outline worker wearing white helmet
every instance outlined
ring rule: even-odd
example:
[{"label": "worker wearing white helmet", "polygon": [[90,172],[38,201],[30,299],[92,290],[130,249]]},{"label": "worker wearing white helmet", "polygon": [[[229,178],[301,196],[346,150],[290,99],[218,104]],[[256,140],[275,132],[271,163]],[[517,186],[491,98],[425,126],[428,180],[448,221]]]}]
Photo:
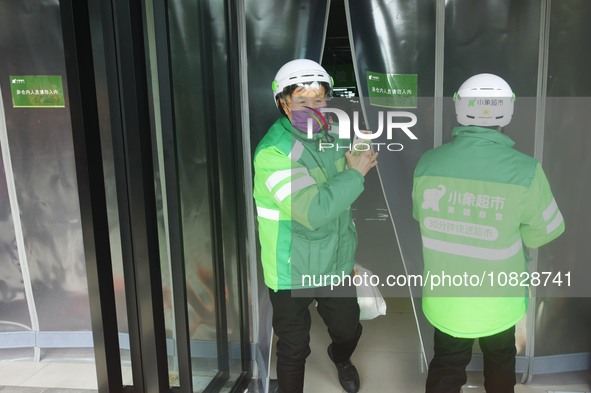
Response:
[{"label": "worker wearing white helmet", "polygon": [[327,326],[332,341],[326,351],[336,366],[339,381],[347,393],[358,392],[360,384],[358,372],[350,360],[362,332],[355,287],[347,284],[331,291],[330,284],[317,281],[323,277],[352,277],[357,238],[350,207],[364,189],[364,177],[376,163],[376,153],[370,150],[356,156],[341,149],[319,149],[319,141],[339,141],[343,145],[352,142],[338,139],[338,125],[330,122],[321,113],[332,93],[332,79],[320,64],[308,59],[296,59],[285,64],[278,72],[272,84],[274,100],[282,115],[271,127],[259,144],[254,154],[254,195],[256,203],[263,272],[273,309],[273,328],[277,338],[277,377],[279,393],[303,393],[305,362],[310,352],[310,304],[317,300],[317,309]]},{"label": "worker wearing white helmet", "polygon": [[462,125],[453,129],[453,141],[426,152],[420,159],[414,173],[413,196],[413,216],[419,221],[423,248],[424,276],[443,280],[432,286],[433,280],[424,287],[422,306],[425,316],[434,327],[434,356],[430,363],[426,384],[426,393],[459,392],[467,379],[465,369],[471,359],[474,340],[478,338],[484,357],[485,390],[489,393],[513,393],[515,382],[515,325],[524,317],[527,307],[528,289],[523,279],[528,270],[524,246],[535,248],[552,241],[564,231],[564,222],[541,166],[537,160],[513,149],[514,142],[502,132],[513,116],[515,95],[506,80],[492,74],[478,74],[465,81],[454,97],[457,120]]}]

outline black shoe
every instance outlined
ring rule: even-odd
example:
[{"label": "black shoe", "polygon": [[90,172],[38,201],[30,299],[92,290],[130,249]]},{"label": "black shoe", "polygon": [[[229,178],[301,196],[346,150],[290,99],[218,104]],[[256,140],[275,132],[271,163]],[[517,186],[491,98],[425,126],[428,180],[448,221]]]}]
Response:
[{"label": "black shoe", "polygon": [[339,381],[344,390],[348,393],[357,393],[359,389],[360,383],[359,376],[356,367],[351,363],[350,358],[342,362],[334,362],[332,354],[332,343],[327,349],[328,354],[330,358],[336,366],[338,373]]}]

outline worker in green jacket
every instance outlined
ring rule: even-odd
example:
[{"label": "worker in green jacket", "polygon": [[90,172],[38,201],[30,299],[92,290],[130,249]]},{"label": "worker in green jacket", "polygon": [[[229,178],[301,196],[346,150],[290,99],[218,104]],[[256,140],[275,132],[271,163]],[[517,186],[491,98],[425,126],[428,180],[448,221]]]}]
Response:
[{"label": "worker in green jacket", "polygon": [[424,263],[424,290],[422,306],[426,317],[434,327],[434,357],[430,362],[426,385],[426,393],[458,393],[467,380],[465,369],[471,358],[474,339],[478,338],[484,357],[485,388],[487,392],[504,393],[513,392],[515,383],[515,324],[523,318],[527,308],[529,275],[524,247],[537,248],[557,238],[564,230],[564,222],[541,166],[537,160],[513,149],[514,142],[503,133],[503,128],[511,121],[514,105],[514,95],[509,85],[500,77],[490,74],[478,74],[465,81],[454,97],[457,120],[462,125],[453,129],[453,141],[424,153],[415,169],[413,187],[413,214],[420,224]]},{"label": "worker in green jacket", "polygon": [[359,376],[350,359],[362,332],[354,285],[343,285],[333,290],[329,287],[336,277],[343,278],[352,275],[357,238],[350,207],[364,189],[364,177],[376,164],[377,154],[370,149],[358,155],[353,155],[346,148],[323,148],[329,144],[345,146],[352,142],[338,139],[338,126],[321,113],[320,109],[327,107],[332,93],[332,79],[319,63],[306,59],[297,59],[289,62],[279,69],[273,82],[273,91],[276,105],[282,115],[271,127],[260,142],[254,154],[254,196],[256,204],[263,271],[273,310],[273,327],[277,338],[277,378],[280,393],[303,393],[305,362],[310,353],[309,342],[310,320],[309,305],[316,299],[318,311],[327,326],[332,342],[328,348],[328,355],[336,365],[341,386],[349,393],[357,392],[359,388]]}]

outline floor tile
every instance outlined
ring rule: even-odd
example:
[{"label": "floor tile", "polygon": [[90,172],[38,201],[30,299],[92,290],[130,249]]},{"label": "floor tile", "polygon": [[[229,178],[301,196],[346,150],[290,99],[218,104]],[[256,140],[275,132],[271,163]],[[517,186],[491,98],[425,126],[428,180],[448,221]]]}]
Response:
[{"label": "floor tile", "polygon": [[[44,388],[34,387],[21,387],[8,386],[4,387],[0,387],[0,393],[45,393],[45,389]],[[59,393],[64,393],[62,388],[62,390],[63,391]]]},{"label": "floor tile", "polygon": [[408,353],[419,353],[421,349],[414,316],[412,313],[401,313],[389,312],[387,315],[378,317],[372,320],[362,322],[364,330],[359,342],[358,348],[362,348],[366,350],[379,351],[403,352]]},{"label": "floor tile", "polygon": [[33,375],[42,370],[49,364],[47,363],[43,363],[24,361],[13,362],[9,361],[2,361],[0,364],[0,386],[19,386]]},{"label": "floor tile", "polygon": [[78,364],[74,363],[70,364],[48,363],[47,366],[20,384],[23,386],[57,388],[86,389],[97,389],[97,382],[95,365],[91,364]]},{"label": "floor tile", "polygon": [[417,353],[405,353],[383,352],[367,351],[362,349],[355,352],[354,359],[362,380],[361,387],[361,392],[368,392],[415,393],[424,392],[424,385],[426,377],[424,369],[421,365],[421,356]]},{"label": "floor tile", "polygon": [[[590,386],[587,382],[591,376],[590,374],[584,372],[580,373],[569,373],[538,375],[533,377],[532,381],[526,384],[522,384],[519,376],[515,388],[515,393],[537,393],[582,392],[586,393],[590,391]],[[463,393],[485,393],[483,385],[484,380],[482,372],[468,372],[468,381],[464,389]]]},{"label": "floor tile", "polygon": [[[373,320],[363,321],[364,331],[352,359],[359,371],[361,382],[360,392],[418,393],[423,392],[426,378],[426,365],[420,354],[419,339],[411,304],[409,298],[386,298],[388,313]],[[327,356],[326,347],[331,342],[325,326],[312,304],[311,309],[312,323],[310,345],[312,351],[306,362],[305,393],[343,393],[338,381],[336,369]],[[591,376],[588,372],[535,376],[530,384],[524,385],[518,383],[515,389],[515,393],[580,392],[590,392]],[[468,382],[462,391],[465,393],[484,393],[482,372],[468,372]],[[276,377],[274,356],[273,355],[270,373],[272,379]]]}]

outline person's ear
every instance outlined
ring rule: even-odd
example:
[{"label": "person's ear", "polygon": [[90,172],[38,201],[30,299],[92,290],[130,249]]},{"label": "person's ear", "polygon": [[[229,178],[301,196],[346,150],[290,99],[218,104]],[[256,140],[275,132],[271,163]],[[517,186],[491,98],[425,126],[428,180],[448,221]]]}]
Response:
[{"label": "person's ear", "polygon": [[291,119],[291,112],[288,105],[285,100],[286,99],[280,98],[279,101],[280,104],[283,109],[283,110],[287,116]]}]

